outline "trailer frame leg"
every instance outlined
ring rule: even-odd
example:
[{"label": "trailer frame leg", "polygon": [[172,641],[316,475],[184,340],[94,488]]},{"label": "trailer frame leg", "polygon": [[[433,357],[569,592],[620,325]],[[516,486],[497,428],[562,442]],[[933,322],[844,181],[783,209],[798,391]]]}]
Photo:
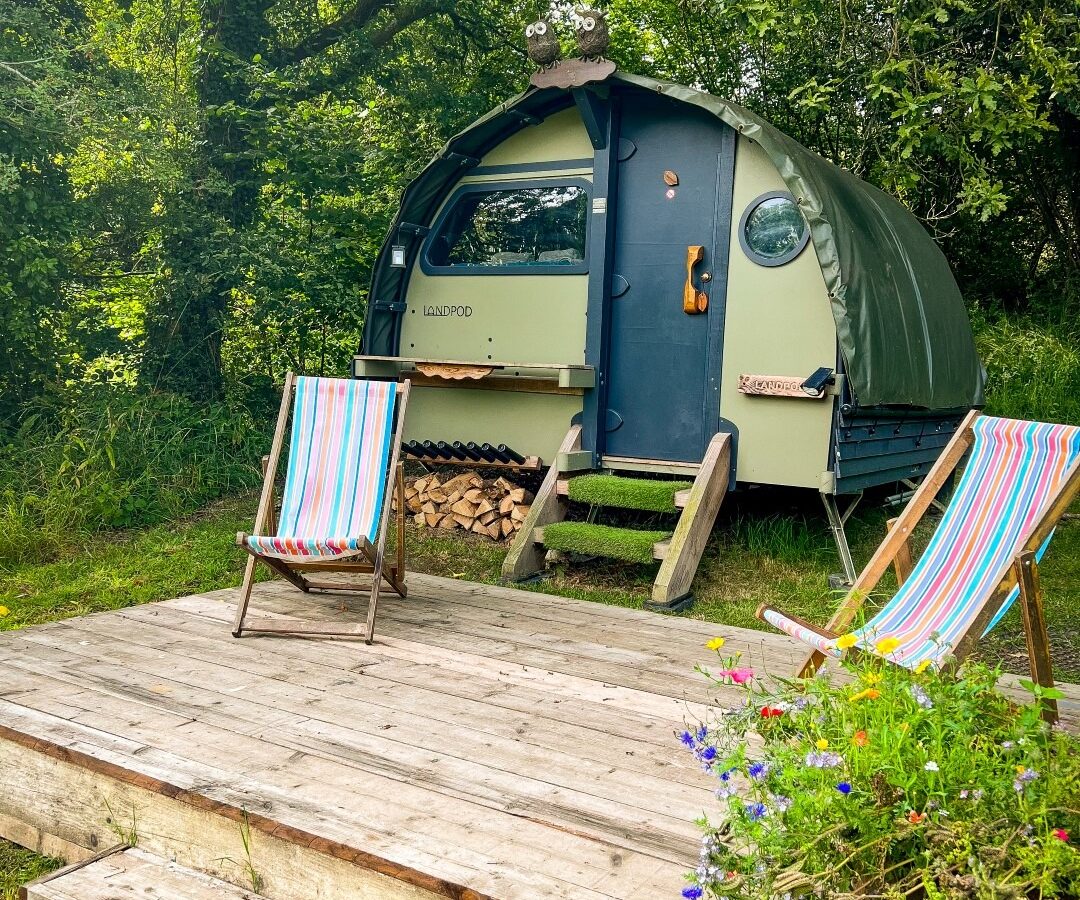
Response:
[{"label": "trailer frame leg", "polygon": [[862,492],[853,495],[844,510],[840,510],[836,494],[823,492],[819,492],[821,499],[826,511],[830,530],[833,536],[844,571],[843,575],[844,579],[843,587],[849,587],[854,584],[858,574],[855,567],[845,529],[846,523],[863,498]]}]

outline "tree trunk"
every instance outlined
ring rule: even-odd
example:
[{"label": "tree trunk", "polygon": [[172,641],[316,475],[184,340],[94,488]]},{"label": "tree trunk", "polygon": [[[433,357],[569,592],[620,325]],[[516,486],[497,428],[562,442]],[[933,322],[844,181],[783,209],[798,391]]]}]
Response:
[{"label": "tree trunk", "polygon": [[164,227],[163,251],[166,274],[161,292],[147,315],[147,337],[139,381],[148,389],[173,391],[199,401],[221,399],[224,394],[221,347],[231,294],[239,285],[244,271],[242,240],[257,216],[260,178],[259,164],[249,138],[260,114],[252,100],[246,73],[255,55],[265,52],[270,32],[266,0],[203,0],[203,47],[196,84],[200,123],[188,177],[179,191]]}]

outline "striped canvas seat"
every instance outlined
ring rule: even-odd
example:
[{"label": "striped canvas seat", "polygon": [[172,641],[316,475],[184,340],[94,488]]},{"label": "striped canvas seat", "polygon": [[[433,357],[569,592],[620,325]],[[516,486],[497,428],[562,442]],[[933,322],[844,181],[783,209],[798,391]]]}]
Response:
[{"label": "striped canvas seat", "polygon": [[[967,464],[951,502],[927,548],[896,595],[863,626],[853,631],[858,647],[872,651],[875,643],[888,636],[901,642],[889,659],[912,669],[926,659],[935,664],[963,637],[997,586],[1000,577],[1039,522],[1046,504],[1060,492],[1067,472],[1080,455],[1080,428],[981,416],[972,425],[974,441]],[[761,614],[767,622],[829,656],[840,656],[833,640],[768,607]],[[1020,595],[1018,586],[1010,593],[987,629],[993,628]],[[1037,554],[1041,556],[1049,542],[1048,537]]]},{"label": "striped canvas seat", "polygon": [[378,531],[385,492],[387,464],[392,444],[396,383],[348,379],[297,377],[287,471],[276,535],[247,535],[247,546],[256,553],[277,558],[299,560],[322,557],[338,557],[359,553],[364,542],[374,543]]}]

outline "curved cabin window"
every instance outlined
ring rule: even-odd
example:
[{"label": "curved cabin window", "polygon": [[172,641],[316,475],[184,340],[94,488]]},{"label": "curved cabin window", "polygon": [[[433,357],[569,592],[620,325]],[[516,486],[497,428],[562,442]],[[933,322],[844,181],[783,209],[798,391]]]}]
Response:
[{"label": "curved cabin window", "polygon": [[474,184],[463,187],[447,206],[433,229],[422,258],[422,268],[428,273],[493,274],[540,274],[581,273],[586,271],[586,241],[589,195],[585,184],[540,185],[528,183],[511,185]]}]

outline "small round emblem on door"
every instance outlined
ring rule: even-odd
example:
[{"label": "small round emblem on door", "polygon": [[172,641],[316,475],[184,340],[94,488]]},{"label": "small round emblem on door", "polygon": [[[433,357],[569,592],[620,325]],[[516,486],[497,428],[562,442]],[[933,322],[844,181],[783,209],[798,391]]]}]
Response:
[{"label": "small round emblem on door", "polygon": [[710,272],[703,272],[700,276],[700,280],[706,283],[711,282],[712,276]]}]

